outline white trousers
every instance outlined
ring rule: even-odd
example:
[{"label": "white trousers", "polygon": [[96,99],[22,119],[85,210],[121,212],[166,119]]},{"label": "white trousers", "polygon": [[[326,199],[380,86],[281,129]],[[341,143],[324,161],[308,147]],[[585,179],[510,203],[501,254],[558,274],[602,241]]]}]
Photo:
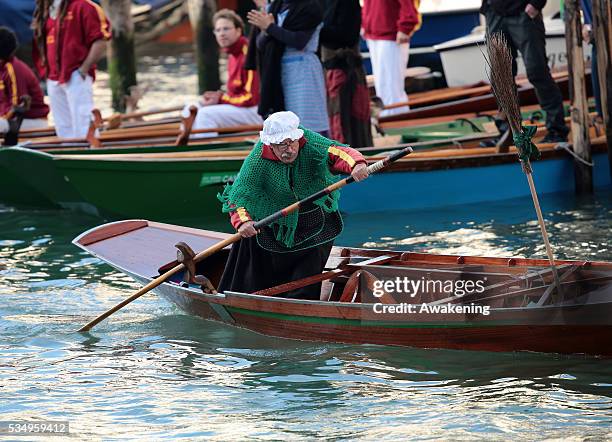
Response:
[{"label": "white trousers", "polygon": [[[263,124],[263,120],[257,112],[257,106],[249,107],[240,107],[228,104],[222,104],[203,106],[200,104],[194,104],[198,109],[197,115],[192,128],[193,130],[200,129],[209,129],[221,127],[228,127],[246,125],[259,125]],[[192,138],[204,138],[217,136],[218,132],[206,132],[208,133],[194,134]],[[189,116],[189,105],[186,105],[182,112],[183,117]]]},{"label": "white trousers", "polygon": [[[399,44],[394,41],[388,40],[370,40],[366,40],[368,46],[374,79],[374,83],[377,97],[380,97],[384,105],[404,102],[409,101],[404,87],[405,71],[407,66],[409,55],[409,43]],[[409,110],[409,106],[404,106],[396,109],[386,110],[381,112],[381,116],[386,116],[405,112]]]},{"label": "white trousers", "polygon": [[[47,119],[43,118],[38,119],[24,119],[19,130],[48,129],[48,124]],[[10,128],[7,120],[3,118],[0,118],[0,135],[8,132]]]},{"label": "white trousers", "polygon": [[88,75],[84,80],[76,69],[72,74],[69,82],[60,85],[57,81],[51,80],[47,80],[47,90],[50,101],[50,105],[54,121],[57,136],[63,138],[84,138],[87,134],[91,119],[91,112],[94,108],[93,97],[93,79]]}]

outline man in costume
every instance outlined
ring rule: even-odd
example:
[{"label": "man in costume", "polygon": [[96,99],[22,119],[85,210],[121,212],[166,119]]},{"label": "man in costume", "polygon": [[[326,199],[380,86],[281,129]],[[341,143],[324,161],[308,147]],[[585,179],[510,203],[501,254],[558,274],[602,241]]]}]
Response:
[{"label": "man in costume", "polygon": [[[384,105],[406,102],[408,98],[405,91],[404,82],[409,53],[409,43],[413,33],[417,31],[421,24],[421,17],[418,11],[419,0],[364,0],[362,12],[362,25],[364,34],[369,50],[376,93],[381,99]],[[385,116],[408,111],[408,106],[384,111],[380,115]]]},{"label": "man in costume", "polygon": [[[44,102],[44,95],[41,89],[37,78],[30,68],[15,56],[18,45],[15,33],[7,27],[0,27],[0,134],[6,134],[5,143],[11,145],[16,143],[19,129],[38,129],[47,127],[48,106]],[[24,96],[30,96],[29,107],[23,114],[23,120],[19,128],[18,118],[11,118],[14,111],[20,104],[20,99]]]},{"label": "man in costume", "polygon": [[41,77],[47,78],[47,90],[55,124],[56,135],[63,138],[84,138],[88,131],[93,107],[93,86],[96,64],[106,51],[106,41],[111,39],[110,24],[100,6],[90,0],[37,0],[33,21],[34,39],[33,56]]},{"label": "man in costume", "polygon": [[[368,177],[366,161],[358,151],[324,137],[299,125],[299,118],[291,111],[273,113],[265,120],[259,141],[244,162],[235,182],[227,186],[219,198],[223,203],[223,211],[230,214],[232,224],[244,238],[233,245],[218,291],[236,291],[250,293],[321,273],[329,256],[334,239],[341,233],[343,226],[338,207],[339,191],[335,191],[296,212],[281,218],[258,232],[254,228],[254,222],[313,194],[336,181],[335,173],[351,174],[357,182]],[[287,296],[294,298],[318,300],[320,296],[321,284],[315,284],[292,291]]]},{"label": "man in costume", "polygon": [[[228,9],[222,9],[214,15],[213,20],[215,37],[222,50],[228,54],[227,71],[228,69],[227,91],[205,91],[197,105],[198,111],[192,129],[207,129],[245,125],[261,125],[263,121],[257,111],[257,106],[259,98],[259,80],[257,71],[245,69],[245,60],[248,47],[248,40],[243,36],[244,24],[242,20],[235,12]],[[194,135],[197,137],[206,137],[218,135],[213,132]],[[189,111],[187,105],[183,111],[183,116],[187,118]]]}]

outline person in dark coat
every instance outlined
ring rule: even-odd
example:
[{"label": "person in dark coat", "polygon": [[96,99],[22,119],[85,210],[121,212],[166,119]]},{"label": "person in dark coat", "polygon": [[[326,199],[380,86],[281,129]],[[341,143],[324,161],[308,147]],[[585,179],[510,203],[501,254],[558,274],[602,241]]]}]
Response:
[{"label": "person in dark coat", "polygon": [[513,59],[513,74],[517,74],[517,66],[516,61],[517,51],[521,53],[525,65],[528,80],[534,87],[540,105],[546,113],[546,125],[548,132],[542,141],[553,143],[566,141],[569,130],[565,124],[562,93],[552,77],[549,68],[545,45],[545,30],[541,11],[546,4],[546,0],[482,0],[481,12],[485,15],[488,35],[501,32],[509,43]]},{"label": "person in dark coat", "polygon": [[323,65],[326,70],[326,82],[328,98],[328,110],[330,122],[330,134],[331,138],[355,147],[364,147],[373,145],[371,130],[369,96],[363,64],[359,49],[359,41],[361,22],[361,8],[358,0],[324,0],[325,13],[323,27],[320,34],[321,54]]},{"label": "person in dark coat", "polygon": [[267,6],[267,10],[251,10],[247,16],[250,24],[255,27],[251,37],[247,59],[247,69],[257,68],[260,74],[261,86],[259,113],[264,118],[274,112],[286,110],[296,113],[304,125],[326,137],[329,133],[329,122],[327,117],[326,92],[323,68],[316,53],[319,45],[319,38],[323,17],[323,11],[319,0],[275,0]]}]

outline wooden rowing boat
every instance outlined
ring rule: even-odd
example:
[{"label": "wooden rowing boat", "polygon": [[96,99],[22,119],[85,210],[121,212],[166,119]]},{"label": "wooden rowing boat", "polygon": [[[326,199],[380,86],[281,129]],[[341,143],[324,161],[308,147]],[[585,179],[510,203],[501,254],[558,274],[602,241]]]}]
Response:
[{"label": "wooden rowing boat", "polygon": [[[29,173],[19,175],[20,180],[57,206],[83,211],[112,219],[143,217],[157,221],[220,225],[226,224],[216,196],[225,184],[236,176],[246,155],[246,151],[209,151],[82,155],[55,155],[12,147],[9,168],[17,171],[19,165],[27,164]],[[495,148],[447,148],[419,151],[395,163],[388,169],[359,185],[346,188],[342,196],[342,210],[348,214],[391,210],[408,210],[477,203],[529,196],[529,190],[518,164],[516,150],[511,147],[508,153],[497,153]],[[543,194],[573,190],[573,157],[567,152],[550,145],[540,145],[542,159],[533,163],[539,192]],[[594,188],[609,187],[611,183],[604,137],[592,139]],[[377,154],[366,158],[372,163],[382,157]]]},{"label": "wooden rowing boat", "polygon": [[[171,144],[117,143],[99,148],[77,145],[37,144],[28,146],[26,149],[17,147],[0,148],[0,202],[11,206],[49,208],[65,206],[65,202],[73,200],[77,197],[69,183],[57,171],[53,166],[53,154],[76,155],[89,156],[115,154],[183,152],[215,151],[220,152],[227,150],[234,152],[243,151],[249,152],[253,145],[253,137],[240,137],[209,140],[207,143],[200,143],[177,147]],[[44,193],[36,189],[45,189]],[[69,199],[66,195],[72,195]]]},{"label": "wooden rowing boat", "polygon": [[[492,93],[483,93],[483,94],[432,104],[423,105],[402,113],[383,117],[380,118],[380,123],[416,119],[431,118],[458,114],[473,113],[478,113],[493,110],[497,110],[497,103]],[[528,83],[522,83],[518,87],[519,100],[522,106],[533,105],[538,103],[534,87]],[[568,80],[567,74],[558,73],[555,79],[565,99],[569,99]],[[588,94],[592,95],[590,88],[590,82],[587,81]]]},{"label": "wooden rowing boat", "polygon": [[[190,314],[275,337],[313,341],[492,351],[525,351],[587,354],[612,356],[612,262],[556,261],[562,282],[560,291],[553,290],[551,272],[547,261],[537,259],[476,257],[334,247],[323,274],[252,293],[228,293],[205,294],[199,286],[184,283],[181,273],[154,289],[157,293]],[[141,283],[146,284],[176,263],[176,244],[182,240],[199,252],[225,238],[226,234],[140,220],[128,220],[98,226],[78,236],[73,243]],[[228,255],[228,248],[198,263],[196,273],[207,277],[217,286]],[[323,282],[321,301],[293,300],[282,298],[288,291],[318,282]],[[405,281],[430,281],[412,294],[383,284],[397,279]],[[476,290],[465,291],[468,280]]]},{"label": "wooden rowing boat", "polygon": [[[71,190],[71,185],[56,169],[51,155],[38,155],[19,148],[0,148],[0,202],[14,206],[45,207],[69,207],[73,206],[90,207],[86,203],[74,201],[78,192]],[[230,134],[210,138],[193,140],[187,146],[177,146],[173,144],[174,138],[142,138],[112,141],[105,141],[101,147],[93,148],[86,142],[58,143],[57,140],[37,141],[27,144],[28,149],[55,155],[69,155],[98,156],[112,154],[133,154],[168,153],[212,151],[249,151],[257,137],[253,135],[243,134]],[[411,143],[418,149],[442,148],[450,145],[468,147],[477,147],[479,141],[493,137],[496,133],[484,132],[482,128],[486,117],[469,124],[459,122],[441,123],[422,127],[390,129],[390,134],[402,134],[397,137]],[[379,147],[362,149],[365,155],[381,153],[399,144],[390,137],[391,142]],[[28,175],[19,172],[22,170],[28,170]],[[44,189],[41,193],[37,188]],[[34,181],[30,185],[27,181]],[[66,195],[72,195],[69,199]]]}]

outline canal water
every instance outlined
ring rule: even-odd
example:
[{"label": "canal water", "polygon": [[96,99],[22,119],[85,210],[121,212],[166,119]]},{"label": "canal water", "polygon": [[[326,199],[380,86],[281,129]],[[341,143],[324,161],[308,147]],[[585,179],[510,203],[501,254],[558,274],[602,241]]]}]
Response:
[{"label": "canal water", "polygon": [[[64,211],[24,211],[0,206],[0,421],[43,420],[69,421],[71,436],[78,440],[156,440],[173,438],[230,440],[243,439],[424,440],[439,439],[454,440],[549,439],[599,440],[612,438],[612,361],[590,357],[527,353],[491,353],[312,343],[271,338],[190,317],[155,295],[146,295],[111,317],[89,334],[78,334],[74,330],[140,288],[134,281],[70,244],[74,236],[106,220]],[[346,229],[336,244],[471,255],[545,257],[544,249],[530,199],[422,211],[380,213],[346,217]],[[553,247],[557,258],[612,260],[612,194],[606,192],[582,200],[570,195],[544,196],[542,202]],[[196,78],[191,54],[139,57],[139,83],[150,88],[141,102],[142,110],[180,105],[195,98]],[[96,102],[106,116],[111,112],[107,75],[101,71],[95,86]]]},{"label": "canal water", "polygon": [[[21,211],[3,207],[0,213],[0,308],[0,420],[46,420],[69,421],[71,436],[78,439],[153,440],[174,438],[230,440],[243,439],[424,440],[439,439],[454,440],[549,439],[600,440],[612,437],[612,361],[590,357],[527,353],[492,353],[313,343],[272,338],[191,317],[154,295],[145,295],[97,327],[91,334],[76,334],[75,329],[140,288],[133,281],[69,243],[77,234],[105,220],[63,211]],[[398,212],[346,217],[346,230],[336,244],[467,254],[545,256],[530,199],[516,200],[423,212]],[[612,260],[612,196],[609,192],[580,200],[571,195],[544,196],[542,201],[552,243],[557,257]]]}]

